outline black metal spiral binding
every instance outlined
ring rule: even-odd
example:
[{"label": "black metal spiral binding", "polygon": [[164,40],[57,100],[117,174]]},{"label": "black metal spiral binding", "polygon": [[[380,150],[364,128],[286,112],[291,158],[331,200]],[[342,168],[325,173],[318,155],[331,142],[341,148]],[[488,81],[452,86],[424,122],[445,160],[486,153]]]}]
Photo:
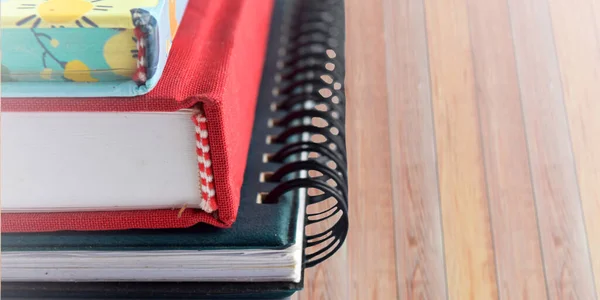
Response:
[{"label": "black metal spiral binding", "polygon": [[[348,229],[348,182],[345,138],[344,53],[344,0],[297,0],[288,2],[283,24],[278,66],[279,71],[275,78],[277,84],[274,93],[277,99],[272,106],[273,111],[284,112],[285,116],[277,120],[271,120],[269,125],[281,128],[281,133],[270,138],[271,143],[283,145],[278,152],[267,156],[268,161],[282,164],[278,170],[270,174],[265,180],[277,183],[276,187],[267,194],[265,201],[275,202],[286,193],[303,189],[307,190],[307,210],[305,226],[305,267],[312,267],[332,256],[344,243]],[[304,160],[297,160],[302,153],[309,157]],[[307,176],[298,176],[303,172]]]}]

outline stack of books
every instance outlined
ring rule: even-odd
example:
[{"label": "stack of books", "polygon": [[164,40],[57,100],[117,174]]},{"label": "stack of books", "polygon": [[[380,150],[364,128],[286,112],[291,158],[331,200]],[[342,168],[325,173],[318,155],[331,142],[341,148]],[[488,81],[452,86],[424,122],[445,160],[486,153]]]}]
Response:
[{"label": "stack of books", "polygon": [[2,297],[9,298],[149,298],[240,299],[250,297],[275,299],[288,296],[303,287],[304,269],[326,260],[343,245],[348,229],[344,78],[344,9],[342,0],[226,0],[130,0],[2,0],[2,90],[0,126],[2,225]]}]

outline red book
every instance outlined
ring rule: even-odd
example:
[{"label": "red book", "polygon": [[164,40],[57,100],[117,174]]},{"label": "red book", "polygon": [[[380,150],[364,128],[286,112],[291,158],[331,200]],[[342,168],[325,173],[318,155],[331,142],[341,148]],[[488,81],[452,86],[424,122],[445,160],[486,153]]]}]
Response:
[{"label": "red book", "polygon": [[[6,212],[6,201],[16,202],[20,199],[10,199],[3,195],[2,232],[29,232],[71,230],[115,230],[139,228],[173,228],[188,227],[201,222],[221,227],[230,227],[236,219],[241,189],[264,59],[273,4],[271,0],[230,0],[226,1],[190,1],[174,41],[162,78],[154,89],[146,95],[130,98],[1,98],[1,109],[9,122],[12,115],[35,113],[53,114],[68,113],[90,113],[90,119],[94,119],[94,113],[114,112],[118,115],[132,112],[169,113],[188,110],[190,127],[196,129],[190,133],[190,138],[197,142],[195,149],[190,149],[197,158],[198,175],[197,179],[199,199],[186,207],[154,209],[40,212]],[[6,121],[3,125],[3,136],[12,129]],[[36,149],[45,154],[45,144]],[[4,160],[10,160],[5,150]],[[63,171],[70,172],[67,166]],[[8,146],[9,141],[3,140]]]}]

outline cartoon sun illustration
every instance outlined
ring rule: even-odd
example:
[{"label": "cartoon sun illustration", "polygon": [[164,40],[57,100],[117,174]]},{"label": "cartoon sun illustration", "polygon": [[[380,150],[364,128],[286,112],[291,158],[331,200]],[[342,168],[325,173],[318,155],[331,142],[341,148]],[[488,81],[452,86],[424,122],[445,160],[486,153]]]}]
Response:
[{"label": "cartoon sun illustration", "polygon": [[16,26],[31,26],[31,28],[35,28],[39,26],[42,21],[53,24],[61,24],[73,22],[79,27],[84,27],[84,24],[93,27],[98,27],[98,25],[84,15],[92,10],[103,11],[107,11],[113,6],[105,5],[95,5],[94,3],[104,1],[102,0],[93,0],[89,2],[84,0],[50,0],[39,4],[25,3],[21,3],[18,8],[24,10],[35,10],[37,13],[29,15],[16,22]]},{"label": "cartoon sun illustration", "polygon": [[153,7],[157,5],[160,0],[20,0],[11,0],[7,1],[2,1],[2,15],[4,24],[11,23],[18,27],[41,28],[70,27],[90,27],[88,28],[98,27],[129,28],[133,26],[130,19],[127,23],[123,23],[130,17],[130,10],[134,8],[147,7]]}]

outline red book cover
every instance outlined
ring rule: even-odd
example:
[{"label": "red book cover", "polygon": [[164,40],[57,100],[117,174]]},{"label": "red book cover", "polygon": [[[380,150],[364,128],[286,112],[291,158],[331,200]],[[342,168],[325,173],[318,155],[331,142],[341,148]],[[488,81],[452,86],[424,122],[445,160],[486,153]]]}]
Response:
[{"label": "red book cover", "polygon": [[74,212],[34,213],[2,213],[2,232],[32,232],[70,230],[116,230],[140,228],[175,228],[188,227],[201,222],[220,227],[230,227],[236,219],[241,189],[254,118],[254,111],[260,83],[273,4],[272,0],[229,0],[225,1],[190,1],[176,36],[162,77],[156,87],[146,95],[130,98],[1,98],[2,112],[170,112],[192,108],[196,111],[190,122],[194,123],[196,130],[199,177],[199,187],[202,191],[202,209]]}]

